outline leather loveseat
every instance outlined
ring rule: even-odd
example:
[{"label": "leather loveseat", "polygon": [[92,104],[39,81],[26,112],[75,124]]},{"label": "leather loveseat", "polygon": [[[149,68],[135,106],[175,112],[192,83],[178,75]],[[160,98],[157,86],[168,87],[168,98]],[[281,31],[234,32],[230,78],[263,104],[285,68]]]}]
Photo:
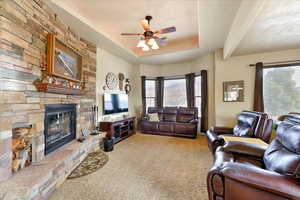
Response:
[{"label": "leather loveseat", "polygon": [[198,115],[198,108],[174,107],[167,107],[163,108],[149,107],[148,110],[149,114],[157,113],[160,121],[149,121],[149,118],[146,116],[141,122],[141,132],[144,133],[158,135],[175,136],[179,136],[193,138],[197,138]]},{"label": "leather loveseat", "polygon": [[251,200],[255,199],[260,200],[284,200],[288,199],[299,200],[300,198],[300,115],[292,114],[285,117],[283,121],[279,125],[276,132],[277,136],[269,145],[265,147],[251,144],[236,142],[230,142],[225,145],[220,147],[216,150],[214,166],[210,170],[207,177],[207,185],[210,200]]},{"label": "leather loveseat", "polygon": [[247,111],[242,111],[237,118],[237,125],[233,128],[223,127],[219,127],[215,126],[208,130],[206,136],[207,136],[208,146],[211,152],[214,153],[217,147],[225,144],[224,140],[222,137],[222,135],[242,137],[248,137],[259,138],[265,142],[268,143],[270,139],[272,130],[273,121],[268,118],[267,114],[259,112]]}]

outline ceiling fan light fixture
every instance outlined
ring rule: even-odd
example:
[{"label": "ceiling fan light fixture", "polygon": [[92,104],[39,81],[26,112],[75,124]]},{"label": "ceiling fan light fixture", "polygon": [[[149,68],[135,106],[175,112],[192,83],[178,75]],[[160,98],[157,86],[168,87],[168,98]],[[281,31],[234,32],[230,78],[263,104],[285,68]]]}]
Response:
[{"label": "ceiling fan light fixture", "polygon": [[155,50],[158,49],[159,49],[159,47],[157,43],[155,42],[152,46],[151,48]]},{"label": "ceiling fan light fixture", "polygon": [[144,47],[146,45],[145,40],[140,40],[137,45],[137,47]]},{"label": "ceiling fan light fixture", "polygon": [[146,45],[141,49],[144,51],[149,51],[151,49]]},{"label": "ceiling fan light fixture", "polygon": [[151,46],[156,44],[156,41],[152,38],[147,42],[149,43],[147,44]]}]

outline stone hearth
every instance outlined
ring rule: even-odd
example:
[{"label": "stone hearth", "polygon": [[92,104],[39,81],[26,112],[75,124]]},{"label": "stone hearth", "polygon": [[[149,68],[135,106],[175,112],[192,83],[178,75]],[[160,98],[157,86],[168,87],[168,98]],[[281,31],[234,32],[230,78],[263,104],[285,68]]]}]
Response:
[{"label": "stone hearth", "polygon": [[13,200],[18,199],[18,200],[41,199],[47,199],[57,187],[59,187],[71,172],[81,163],[88,153],[99,149],[99,144],[101,141],[102,136],[90,136],[86,138],[85,142],[81,143],[75,140],[64,146],[47,156],[45,158],[43,161],[35,163],[19,172],[7,181],[0,184],[0,200]]}]

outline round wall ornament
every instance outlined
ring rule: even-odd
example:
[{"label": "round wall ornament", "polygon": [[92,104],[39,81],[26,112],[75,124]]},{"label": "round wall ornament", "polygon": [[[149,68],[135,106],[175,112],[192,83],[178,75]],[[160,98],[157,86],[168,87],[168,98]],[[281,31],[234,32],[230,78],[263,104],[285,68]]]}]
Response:
[{"label": "round wall ornament", "polygon": [[106,85],[108,89],[112,90],[116,88],[118,84],[118,79],[116,75],[114,73],[110,72],[106,75]]}]

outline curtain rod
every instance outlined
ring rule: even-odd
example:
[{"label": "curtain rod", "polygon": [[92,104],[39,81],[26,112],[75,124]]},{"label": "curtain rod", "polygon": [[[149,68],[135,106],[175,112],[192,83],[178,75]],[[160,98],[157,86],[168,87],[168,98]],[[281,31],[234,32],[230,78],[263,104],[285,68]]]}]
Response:
[{"label": "curtain rod", "polygon": [[[292,61],[287,61],[277,62],[273,62],[263,63],[264,66],[269,65],[278,65],[283,64],[281,65],[288,64],[300,64],[300,60],[290,60]],[[257,66],[255,65],[257,64],[251,64],[248,66],[253,67]]]}]

